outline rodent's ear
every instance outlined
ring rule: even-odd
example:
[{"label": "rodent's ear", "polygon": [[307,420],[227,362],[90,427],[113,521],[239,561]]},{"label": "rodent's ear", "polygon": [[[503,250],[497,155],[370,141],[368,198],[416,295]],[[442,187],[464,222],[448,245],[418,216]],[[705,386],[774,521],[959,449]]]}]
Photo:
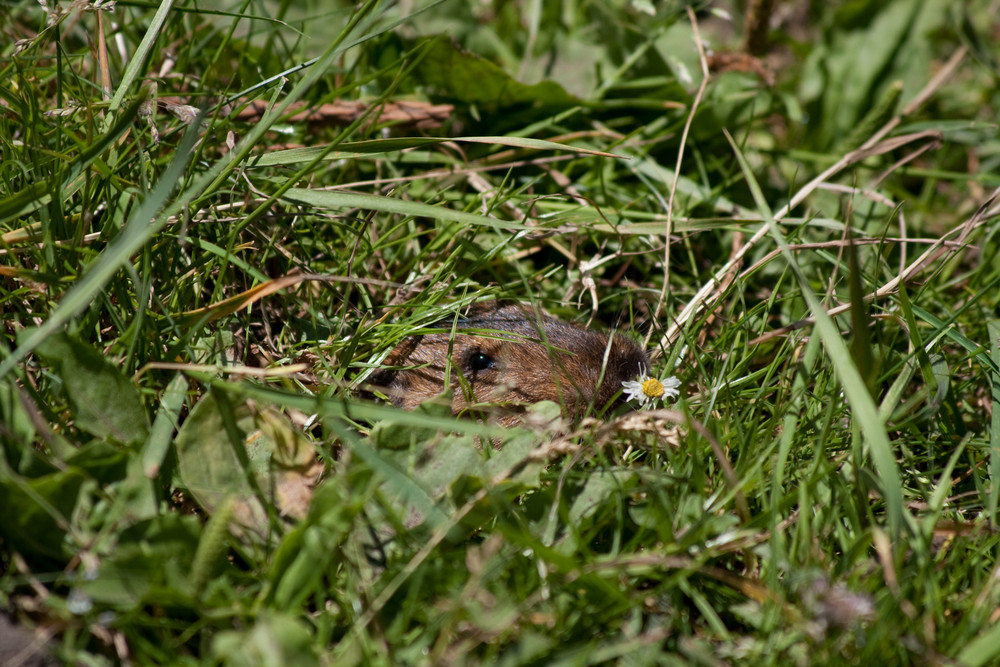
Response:
[{"label": "rodent's ear", "polygon": [[523,306],[514,300],[506,299],[500,299],[496,300],[475,302],[468,307],[466,318],[474,323],[480,321],[494,318],[498,316],[517,316],[513,319],[520,320],[524,319],[526,312]]},{"label": "rodent's ear", "polygon": [[383,361],[382,365],[388,367],[405,365],[407,359],[414,351],[417,347],[420,341],[417,337],[408,337],[398,344]]}]

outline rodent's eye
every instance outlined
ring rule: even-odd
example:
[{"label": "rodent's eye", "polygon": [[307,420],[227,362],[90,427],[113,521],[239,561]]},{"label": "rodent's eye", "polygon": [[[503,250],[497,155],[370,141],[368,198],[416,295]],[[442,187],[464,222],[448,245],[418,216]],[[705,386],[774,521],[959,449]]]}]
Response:
[{"label": "rodent's eye", "polygon": [[480,371],[493,368],[495,367],[495,362],[492,357],[482,352],[477,351],[470,356],[468,361],[469,367],[472,371]]}]

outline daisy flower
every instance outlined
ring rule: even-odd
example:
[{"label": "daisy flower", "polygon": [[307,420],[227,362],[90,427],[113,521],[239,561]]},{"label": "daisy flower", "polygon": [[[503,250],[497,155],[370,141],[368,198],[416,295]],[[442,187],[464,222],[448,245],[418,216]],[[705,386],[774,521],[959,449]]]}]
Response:
[{"label": "daisy flower", "polygon": [[644,370],[640,365],[639,376],[636,380],[623,381],[622,385],[626,394],[626,401],[638,400],[639,406],[643,407],[649,401],[649,407],[653,408],[658,400],[675,397],[679,395],[680,382],[676,377],[672,376],[660,380],[646,375]]}]

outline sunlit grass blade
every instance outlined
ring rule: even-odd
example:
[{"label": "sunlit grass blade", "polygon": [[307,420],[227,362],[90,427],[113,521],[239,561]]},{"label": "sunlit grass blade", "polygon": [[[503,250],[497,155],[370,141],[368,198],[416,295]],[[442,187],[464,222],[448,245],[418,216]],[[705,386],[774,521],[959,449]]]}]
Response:
[{"label": "sunlit grass blade", "polygon": [[485,216],[456,210],[443,206],[436,206],[425,203],[367,194],[332,191],[306,190],[298,188],[290,188],[286,193],[286,198],[293,203],[331,210],[345,210],[356,208],[399,214],[414,217],[423,217],[515,232],[522,232],[534,229],[523,223],[499,220]]}]

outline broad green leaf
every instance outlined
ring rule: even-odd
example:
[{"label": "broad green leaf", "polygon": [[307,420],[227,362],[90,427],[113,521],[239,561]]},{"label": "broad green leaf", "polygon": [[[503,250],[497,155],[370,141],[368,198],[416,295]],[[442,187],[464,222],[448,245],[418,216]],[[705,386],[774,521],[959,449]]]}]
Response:
[{"label": "broad green leaf", "polygon": [[21,394],[22,390],[11,378],[0,380],[0,421],[4,426],[0,431],[0,456],[5,456],[8,464],[24,475],[27,468],[33,465],[37,456],[32,446],[36,432],[30,416],[22,402]]},{"label": "broad green leaf", "polygon": [[219,401],[215,393],[208,393],[194,407],[175,439],[180,481],[209,513],[215,513],[231,496],[235,499],[234,518],[240,524],[262,538],[269,533],[271,522],[268,509],[276,510],[280,515],[301,518],[305,516],[312,496],[312,487],[322,468],[316,461],[314,447],[282,416],[270,410],[254,411],[245,403],[235,405],[226,400]]},{"label": "broad green leaf", "polygon": [[82,578],[78,584],[79,590],[92,600],[121,609],[134,609],[148,602],[165,603],[167,590],[172,598],[181,599],[193,595],[190,576],[192,560],[197,549],[202,528],[199,517],[174,512],[161,515],[127,528],[117,535],[117,543],[112,553],[103,558],[95,575]]},{"label": "broad green leaf", "polygon": [[566,92],[557,82],[545,81],[532,85],[521,84],[495,64],[475,54],[463,49],[448,37],[434,37],[415,73],[425,85],[447,98],[494,109],[500,109],[516,105],[529,105],[567,107],[579,104],[579,100]]},{"label": "broad green leaf", "polygon": [[148,419],[136,386],[97,351],[69,334],[58,332],[47,337],[36,349],[41,357],[53,365],[61,379],[77,428],[99,438],[112,440],[125,445],[144,441],[148,434]]},{"label": "broad green leaf", "polygon": [[[368,450],[364,443],[354,444],[354,451],[386,479],[381,492],[405,511],[400,513],[407,525],[417,525],[427,519],[431,527],[436,528],[448,519],[443,507],[453,510],[469,496],[484,487],[502,488],[507,484],[511,493],[518,493],[525,487],[537,486],[543,463],[530,460],[530,456],[547,438],[547,431],[517,427],[509,429],[496,429],[492,438],[483,439],[464,435],[424,432],[424,436],[409,440],[410,448],[394,451],[383,448]],[[559,414],[559,406],[550,401],[528,407],[528,415],[537,415],[539,423],[548,423],[555,429],[567,427]],[[408,429],[388,421],[375,426],[373,437],[378,443],[395,442]],[[445,406],[431,409],[437,411],[449,409]],[[452,494],[457,491],[464,497],[455,498]],[[490,444],[498,445],[495,451]]]},{"label": "broad green leaf", "polygon": [[212,643],[212,653],[221,664],[233,667],[285,667],[291,665],[302,667],[320,666],[321,662],[315,652],[312,635],[297,615],[270,612],[259,616],[251,627],[241,631],[228,631],[217,634]]},{"label": "broad green leaf", "polygon": [[625,470],[611,470],[607,471],[596,471],[590,474],[579,494],[574,498],[569,510],[567,521],[575,526],[593,516],[603,507],[607,507],[612,494],[620,496],[626,492],[638,482],[638,476],[635,471]]},{"label": "broad green leaf", "polygon": [[0,463],[0,534],[7,545],[25,555],[38,554],[64,563],[74,555],[73,539],[68,534],[71,530],[71,520],[87,478],[83,472],[75,468],[58,471],[35,479],[26,479],[12,473],[5,463]]},{"label": "broad green leaf", "polygon": [[258,499],[250,461],[246,447],[247,433],[253,430],[253,419],[246,405],[233,406],[227,401],[220,404],[213,393],[208,393],[194,406],[178,433],[175,441],[180,481],[202,507],[211,513],[231,494],[247,500],[247,514],[239,518],[257,525],[267,525],[267,515]]}]

